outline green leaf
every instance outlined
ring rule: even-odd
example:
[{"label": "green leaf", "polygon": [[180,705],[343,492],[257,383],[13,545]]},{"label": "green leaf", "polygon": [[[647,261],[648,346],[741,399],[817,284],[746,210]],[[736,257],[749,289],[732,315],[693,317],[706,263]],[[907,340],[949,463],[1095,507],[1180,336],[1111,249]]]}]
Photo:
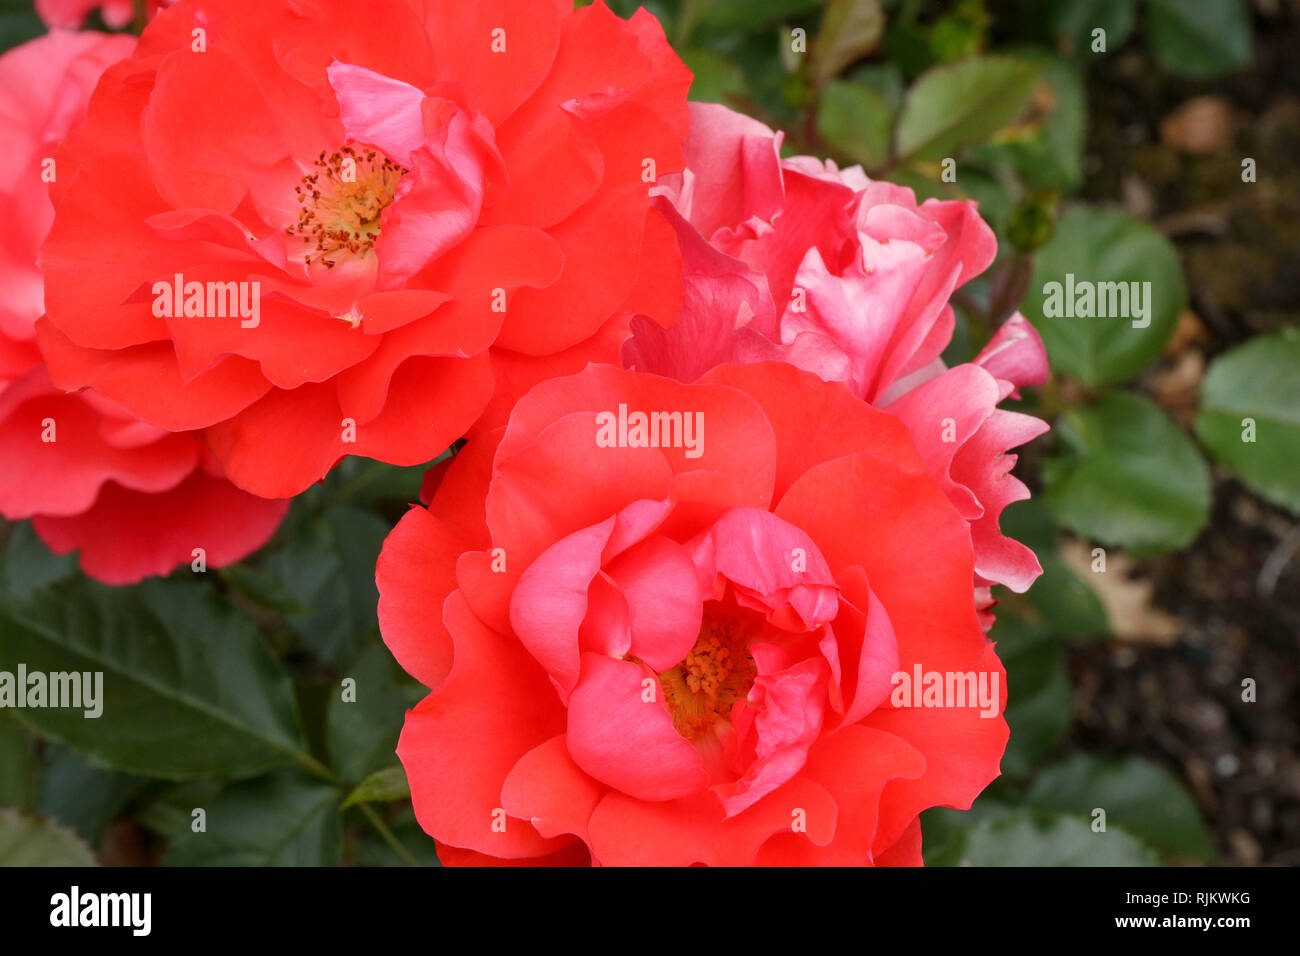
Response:
[{"label": "green leaf", "polygon": [[1060,641],[1045,629],[1003,613],[998,619],[990,636],[997,642],[997,651],[1006,669],[1008,700],[1005,717],[1010,728],[1010,738],[1002,763],[1003,773],[1022,778],[1059,743],[1069,729],[1071,718],[1071,689],[1065,665],[1064,653]]},{"label": "green leaf", "polygon": [[30,672],[102,672],[102,714],[97,718],[84,717],[85,709],[31,708],[11,710],[13,715],[43,735],[73,748],[99,766],[166,779],[250,776],[293,761],[307,762],[288,675],[268,651],[253,625],[220,601],[209,588],[180,579],[151,580],[133,589],[111,589],[82,578],[44,591],[37,599],[0,609],[0,670],[14,671],[22,661]]},{"label": "green leaf", "polygon": [[351,506],[336,506],[302,524],[285,547],[264,557],[261,568],[284,584],[284,590],[308,612],[287,617],[290,629],[314,654],[335,668],[348,664],[366,643],[367,637],[377,633],[376,610],[378,597],[374,573],[379,550],[392,525],[377,515]]},{"label": "green leaf", "polygon": [[1109,624],[1104,607],[1094,589],[1057,556],[1057,533],[1052,515],[1038,498],[1014,503],[1003,511],[1000,521],[1003,534],[1032,548],[1043,568],[1043,574],[1036,580],[1023,599],[1037,614],[1038,624],[1054,635],[1075,637],[1099,637],[1109,633]]},{"label": "green leaf", "polygon": [[720,50],[742,68],[745,85],[745,110],[762,114],[768,125],[783,127],[797,123],[801,113],[808,105],[809,90],[801,75],[787,72],[787,64],[780,63],[782,57],[799,63],[805,60],[805,54],[790,53],[791,41],[787,30],[773,30],[757,33],[721,34],[709,47]]},{"label": "green leaf", "polygon": [[303,516],[320,514],[328,509],[345,505],[378,512],[386,508],[399,517],[407,504],[417,501],[422,480],[430,467],[451,455],[449,448],[429,462],[411,466],[396,466],[370,459],[353,456],[346,457],[319,482],[313,485],[294,499],[294,507],[277,535],[292,533]]},{"label": "green leaf", "polygon": [[15,524],[6,549],[5,576],[5,590],[12,598],[25,599],[38,590],[73,574],[77,568],[77,558],[75,554],[57,555],[48,549],[36,534],[29,521]]},{"label": "green leaf", "polygon": [[94,855],[86,844],[72,832],[52,821],[21,813],[13,809],[0,809],[0,867],[81,867],[98,865]]},{"label": "green leaf", "polygon": [[1045,626],[1058,635],[1085,638],[1102,637],[1111,631],[1104,607],[1096,592],[1060,559],[1055,554],[1039,552],[1038,557],[1044,572],[1027,592],[1027,601],[1039,613]]},{"label": "green leaf", "polygon": [[1051,27],[1054,34],[1073,55],[1080,57],[1099,56],[1103,54],[1093,52],[1093,30],[1099,28],[1105,30],[1106,54],[1116,51],[1125,43],[1132,30],[1135,17],[1135,0],[1056,0],[1051,9]]},{"label": "green leaf", "polygon": [[192,826],[194,808],[206,807],[227,784],[216,780],[195,780],[167,786],[133,812],[133,819],[142,826],[164,837],[175,838]]},{"label": "green leaf", "polygon": [[186,828],[172,845],[165,862],[173,866],[315,866],[338,865],[341,857],[340,815],[335,811],[340,794],[336,788],[288,770],[223,788],[205,807],[205,832]]},{"label": "green leaf", "polygon": [[[1259,336],[1215,358],[1201,385],[1200,410],[1196,423],[1197,434],[1217,460],[1231,467],[1251,489],[1274,503],[1300,513],[1300,363],[1300,329],[1290,328],[1271,335]],[[1247,433],[1246,417],[1254,420],[1254,442],[1242,440]]]},{"label": "green leaf", "polygon": [[28,0],[3,0],[0,4],[0,51],[4,51],[36,37],[46,32],[46,28]]},{"label": "green leaf", "polygon": [[38,775],[39,763],[36,758],[33,738],[22,725],[0,710],[0,806],[33,807],[38,789]]},{"label": "green leaf", "polygon": [[414,705],[425,692],[418,684],[406,678],[383,643],[377,640],[362,653],[354,664],[343,672],[342,678],[354,680],[355,700],[345,700],[341,685],[336,684],[330,698],[326,722],[326,740],[333,767],[342,779],[351,782],[360,781],[372,772],[392,763],[406,708]]},{"label": "green leaf", "polygon": [[[386,816],[391,833],[420,866],[437,867],[441,865],[436,854],[436,844],[421,828],[415,818],[410,803],[391,805]],[[409,862],[399,857],[373,826],[364,826],[357,841],[355,864],[361,866],[409,866]]]},{"label": "green leaf", "polygon": [[903,109],[896,136],[898,154],[905,158],[938,159],[952,156],[962,147],[982,140],[1020,116],[1028,106],[1038,74],[1038,68],[1029,61],[1005,56],[976,57],[932,68],[920,77],[910,91]]},{"label": "green leaf", "polygon": [[1057,420],[1055,432],[1065,451],[1044,465],[1045,503],[1061,523],[1083,536],[1108,545],[1127,547],[1139,558],[1180,548],[1192,541],[1208,519],[1210,500],[1209,470],[1192,443],[1180,429],[1147,399],[1133,394],[1119,393],[1105,397],[1093,407],[1070,408]]},{"label": "green leaf", "polygon": [[974,800],[969,810],[959,810],[943,807],[933,807],[922,812],[920,818],[923,835],[923,853],[926,866],[958,866],[968,832],[980,821],[1001,816],[1016,810],[1016,805],[1005,798],[1005,778],[999,777]]},{"label": "green leaf", "polygon": [[219,569],[219,576],[255,604],[280,614],[304,614],[309,610],[303,607],[285,585],[277,577],[262,570],[242,563],[238,563]]},{"label": "green leaf", "polygon": [[375,772],[368,777],[350,793],[342,805],[344,809],[360,803],[373,802],[387,802],[410,799],[410,788],[402,766],[393,766]]},{"label": "green leaf", "polygon": [[907,80],[914,80],[936,63],[931,43],[929,31],[916,23],[896,16],[890,16],[886,27],[884,45],[889,62],[895,65]]},{"label": "green leaf", "polygon": [[1092,832],[1089,817],[1013,811],[979,820],[946,848],[947,859],[938,864],[980,866],[1157,866],[1159,862],[1155,855],[1133,836],[1118,828],[1108,826],[1107,832]]},{"label": "green leaf", "polygon": [[1218,76],[1249,66],[1252,56],[1252,43],[1250,13],[1245,0],[1147,0],[1150,44],[1157,61],[1170,71],[1192,77],[1203,78]]},{"label": "green leaf", "polygon": [[1088,820],[1095,807],[1105,809],[1107,828],[1114,826],[1134,835],[1163,854],[1190,860],[1211,861],[1213,850],[1196,806],[1181,784],[1164,769],[1143,759],[1129,756],[1114,758],[1080,754],[1038,773],[1024,800],[1030,807],[1075,814]]},{"label": "green leaf", "polygon": [[93,846],[98,845],[107,827],[131,800],[141,793],[150,783],[145,778],[101,770],[90,765],[73,752],[56,746],[46,747],[47,768],[44,775],[39,811],[71,827]]},{"label": "green leaf", "polygon": [[1055,548],[1058,537],[1056,526],[1051,515],[1037,498],[1033,498],[1010,503],[1003,511],[999,520],[1000,528],[1005,535],[1023,543],[1041,557]]},{"label": "green leaf", "polygon": [[[1035,255],[1032,279],[1021,309],[1042,336],[1053,368],[1078,378],[1091,387],[1118,383],[1133,377],[1160,354],[1186,304],[1187,295],[1179,259],[1173,247],[1153,228],[1123,213],[1076,206],[1058,222],[1053,238]],[[1085,288],[1093,291],[1092,317],[1082,317],[1075,308]],[[1131,294],[1137,288],[1146,318],[1139,318]],[[1074,289],[1074,302],[1070,302],[1070,282]],[[1109,317],[1097,317],[1104,308]],[[1120,283],[1111,288],[1101,283]],[[1128,283],[1150,283],[1134,287]]]},{"label": "green leaf", "polygon": [[871,88],[853,82],[837,81],[829,85],[824,92],[817,117],[818,134],[833,148],[866,167],[872,167],[884,163],[888,156],[891,116],[890,109],[884,97]]},{"label": "green leaf", "polygon": [[932,27],[930,33],[930,44],[937,60],[941,62],[950,62],[977,54],[984,46],[986,33],[991,19],[984,7],[984,0],[958,0],[955,9],[939,18]]},{"label": "green leaf", "polygon": [[766,0],[761,4],[756,4],[751,0],[713,0],[701,22],[713,29],[717,34],[728,35],[756,31],[772,23],[784,21],[810,12],[820,7],[825,0]]},{"label": "green leaf", "polygon": [[1012,201],[1005,182],[969,163],[963,165],[958,176],[960,190],[966,197],[977,201],[979,214],[997,233],[1002,234],[1008,217],[1012,210]]},{"label": "green leaf", "polygon": [[1058,58],[1039,55],[1025,55],[1029,59],[1041,65],[1042,76],[1051,95],[1049,110],[1032,136],[1014,138],[980,147],[971,157],[975,161],[1005,162],[1018,172],[1026,184],[1033,189],[1056,189],[1071,193],[1083,183],[1083,160],[1087,118],[1087,94],[1081,67]]},{"label": "green leaf", "polygon": [[699,102],[728,103],[733,97],[744,95],[746,89],[745,76],[739,65],[732,60],[706,48],[695,48],[681,51],[680,57],[694,75],[689,94],[689,99]]},{"label": "green leaf", "polygon": [[887,61],[864,63],[853,70],[848,79],[858,84],[872,89],[883,97],[891,112],[897,112],[901,106],[905,92],[904,80],[900,68],[894,63]]},{"label": "green leaf", "polygon": [[879,0],[831,0],[824,11],[819,32],[811,52],[810,76],[817,87],[823,87],[847,66],[875,50],[883,34],[885,19]]}]

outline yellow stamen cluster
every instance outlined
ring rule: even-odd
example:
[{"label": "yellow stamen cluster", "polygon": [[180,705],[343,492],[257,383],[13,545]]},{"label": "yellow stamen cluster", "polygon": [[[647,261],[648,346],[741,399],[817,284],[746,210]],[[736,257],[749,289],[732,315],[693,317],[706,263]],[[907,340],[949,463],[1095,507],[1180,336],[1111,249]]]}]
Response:
[{"label": "yellow stamen cluster", "polygon": [[728,719],[734,704],[745,697],[756,674],[756,665],[747,650],[742,621],[729,617],[706,615],[698,640],[692,649],[678,665],[658,675],[665,694],[665,701],[677,731],[689,740],[696,740],[709,732],[720,719]]},{"label": "yellow stamen cluster", "polygon": [[303,176],[295,191],[301,207],[297,223],[286,228],[286,234],[301,236],[308,245],[308,253],[304,261],[309,264],[315,259],[332,269],[343,252],[359,257],[373,248],[380,232],[380,219],[383,209],[393,201],[397,185],[407,169],[375,150],[359,150],[347,145],[333,154],[322,152],[314,164],[316,171]]}]

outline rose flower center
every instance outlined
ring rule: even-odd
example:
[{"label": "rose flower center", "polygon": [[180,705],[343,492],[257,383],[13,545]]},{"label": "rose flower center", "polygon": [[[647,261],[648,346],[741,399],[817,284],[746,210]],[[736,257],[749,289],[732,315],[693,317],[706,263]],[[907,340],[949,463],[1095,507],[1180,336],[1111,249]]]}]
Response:
[{"label": "rose flower center", "polygon": [[740,618],[706,609],[698,641],[680,663],[658,675],[668,709],[673,718],[675,729],[688,740],[697,740],[711,730],[718,721],[728,719],[733,705],[746,697],[757,672],[755,664],[747,649],[747,631]]},{"label": "rose flower center", "polygon": [[286,229],[286,234],[301,236],[307,245],[306,264],[317,260],[332,269],[342,254],[360,257],[373,248],[380,233],[380,220],[383,210],[393,201],[398,182],[408,170],[378,151],[346,146],[332,154],[321,153],[314,164],[316,170],[303,176],[295,190],[300,206],[298,222]]}]

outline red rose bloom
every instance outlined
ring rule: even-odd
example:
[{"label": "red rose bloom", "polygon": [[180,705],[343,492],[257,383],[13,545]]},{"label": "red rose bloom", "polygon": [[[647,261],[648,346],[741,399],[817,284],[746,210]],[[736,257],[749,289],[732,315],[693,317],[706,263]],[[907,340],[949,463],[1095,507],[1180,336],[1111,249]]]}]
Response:
[{"label": "red rose bloom", "polygon": [[114,402],[91,391],[67,395],[52,385],[36,346],[34,326],[42,311],[43,287],[36,256],[53,214],[46,180],[60,168],[49,164],[59,142],[82,116],[92,88],[105,67],[132,52],[132,37],[56,31],[0,55],[0,125],[7,148],[0,178],[0,194],[13,219],[0,250],[0,436],[0,514],[11,520],[30,518],[38,535],[57,553],[79,550],[84,572],[109,584],[124,584],[192,562],[195,548],[202,548],[207,566],[217,567],[240,559],[271,537],[289,503],[258,498],[231,486],[206,448],[192,435],[170,433],[142,422]]},{"label": "red rose bloom", "polygon": [[[379,618],[386,642],[405,669],[433,690],[407,717],[398,750],[410,782],[416,814],[448,863],[749,864],[920,864],[919,811],[935,805],[966,807],[997,773],[1006,738],[1004,671],[978,623],[969,591],[975,564],[969,527],[930,475],[903,424],[835,384],[783,363],[718,367],[693,384],[600,366],[544,383],[520,400],[505,427],[477,437],[428,483],[429,507],[410,510],[387,540],[378,564]],[[913,692],[900,693],[900,675],[967,675],[986,691],[983,708],[946,699],[920,706]]]},{"label": "red rose bloom", "polygon": [[534,380],[592,359],[612,360],[632,313],[673,318],[674,244],[651,241],[667,227],[650,217],[648,182],[682,165],[690,74],[670,50],[655,19],[643,12],[624,22],[601,5],[575,10],[560,0],[411,0],[187,0],[163,12],[148,26],[133,57],[108,71],[90,105],[88,121],[62,151],[56,220],[42,255],[49,297],[40,340],[54,381],[63,388],[93,386],[134,414],[167,430],[206,429],[206,440],[236,485],[267,497],[296,495],[348,453],[408,465],[430,460],[477,421],[494,398],[501,409]]}]

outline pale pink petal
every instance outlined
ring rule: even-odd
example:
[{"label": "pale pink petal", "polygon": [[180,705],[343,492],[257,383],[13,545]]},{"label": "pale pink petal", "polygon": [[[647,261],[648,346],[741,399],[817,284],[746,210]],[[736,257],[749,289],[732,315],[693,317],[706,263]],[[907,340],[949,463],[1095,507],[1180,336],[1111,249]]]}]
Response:
[{"label": "pale pink petal", "polygon": [[338,101],[341,121],[349,139],[380,149],[390,158],[404,166],[410,166],[412,154],[425,145],[426,139],[422,109],[425,94],[414,86],[368,69],[334,60],[327,69],[327,75]]}]

